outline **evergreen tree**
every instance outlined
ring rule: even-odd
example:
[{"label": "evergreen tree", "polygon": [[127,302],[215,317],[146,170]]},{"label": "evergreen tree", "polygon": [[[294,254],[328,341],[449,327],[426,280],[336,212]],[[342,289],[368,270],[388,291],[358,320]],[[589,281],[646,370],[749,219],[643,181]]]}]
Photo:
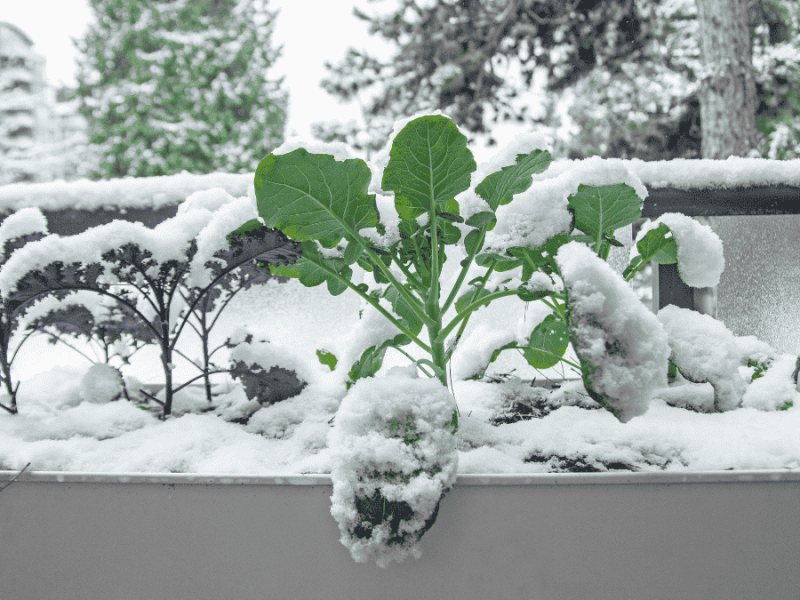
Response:
[{"label": "evergreen tree", "polygon": [[[518,122],[529,128],[541,127],[558,128],[565,106],[574,125],[570,138],[556,148],[557,153],[575,158],[594,154],[651,160],[699,157],[701,138],[697,81],[700,67],[695,0],[572,0],[566,3],[555,0],[401,0],[399,9],[388,15],[368,16],[356,8],[355,16],[370,23],[370,31],[398,44],[398,54],[384,64],[365,53],[350,49],[344,60],[335,65],[326,64],[331,76],[321,83],[328,92],[346,101],[365,93],[368,97],[363,109],[368,135],[349,124],[319,123],[312,128],[316,136],[327,141],[339,139],[367,152],[382,147],[395,119],[422,110],[443,109],[461,127],[492,142],[489,132],[500,122]],[[770,86],[776,91],[784,120],[800,126],[800,113],[784,110],[796,92],[773,81],[796,81],[800,70],[800,42],[794,34],[787,40],[764,39],[764,31],[782,26],[790,32],[797,32],[797,6],[793,0],[751,1],[749,5],[759,116],[766,114]],[[542,115],[533,115],[527,102],[519,102],[520,93],[530,88],[536,68],[546,71],[548,103]],[[772,121],[762,120],[759,125],[766,138]],[[758,61],[758,52],[772,58]],[[768,141],[762,141],[765,155]]]},{"label": "evergreen tree", "polygon": [[275,12],[266,11],[266,0],[90,0],[97,22],[90,27],[84,39],[77,43],[81,55],[77,94],[82,103],[81,112],[90,122],[90,141],[99,147],[103,158],[91,178],[141,177],[174,174],[184,170],[194,173],[253,171],[262,157],[282,142],[286,118],[287,95],[279,89],[282,80],[266,80],[267,71],[282,49],[272,49],[270,43]]}]

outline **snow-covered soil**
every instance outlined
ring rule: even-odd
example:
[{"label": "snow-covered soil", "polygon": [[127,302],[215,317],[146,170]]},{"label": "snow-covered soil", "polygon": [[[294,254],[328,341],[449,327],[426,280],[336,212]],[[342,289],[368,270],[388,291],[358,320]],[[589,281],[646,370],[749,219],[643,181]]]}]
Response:
[{"label": "snow-covered soil", "polygon": [[[210,406],[199,387],[177,393],[173,418],[160,422],[155,408],[146,411],[125,400],[100,403],[82,400],[81,380],[91,364],[68,348],[30,343],[19,353],[20,365],[27,374],[19,390],[19,415],[0,413],[0,469],[19,470],[30,462],[29,470],[42,471],[276,474],[330,472],[331,462],[327,439],[336,410],[345,394],[346,368],[331,370],[319,363],[314,352],[320,347],[333,352],[347,364],[346,347],[358,337],[360,300],[351,293],[332,298],[324,287],[305,288],[294,280],[282,285],[274,281],[240,294],[225,311],[211,339],[217,342],[241,324],[264,330],[275,347],[285,349],[286,363],[299,365],[308,384],[299,395],[265,408],[246,397],[241,385],[216,374],[216,396]],[[712,395],[711,385],[682,383],[654,396],[646,413],[623,424],[589,398],[579,380],[570,381],[553,391],[529,385],[530,379],[575,375],[557,368],[539,374],[518,355],[507,351],[490,368],[484,381],[454,380],[454,393],[460,414],[458,435],[459,473],[486,473],[639,470],[694,471],[736,469],[800,469],[800,395],[789,382],[795,356],[780,357],[761,380],[760,393],[747,395],[744,408],[709,414],[668,405],[688,400],[696,406],[707,405]],[[535,302],[527,306],[513,297],[474,314],[474,333],[487,344],[498,322],[530,327],[545,316]],[[150,382],[158,381],[159,372],[153,359],[136,355],[124,372]],[[391,349],[378,376],[408,364],[408,359]],[[186,363],[175,370],[179,382],[197,373]],[[463,372],[467,363],[454,354],[453,373]],[[795,406],[782,412],[774,409],[791,398]],[[740,367],[740,373],[749,382],[753,368]]]}]

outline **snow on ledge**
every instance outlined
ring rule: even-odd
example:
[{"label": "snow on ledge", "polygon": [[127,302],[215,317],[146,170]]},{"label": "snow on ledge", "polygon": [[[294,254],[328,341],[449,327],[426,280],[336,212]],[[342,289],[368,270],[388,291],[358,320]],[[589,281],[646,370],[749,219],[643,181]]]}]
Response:
[{"label": "snow on ledge", "polygon": [[[732,482],[747,483],[789,481],[800,481],[800,470],[726,470],[718,471],[571,473],[554,473],[458,474],[455,486],[529,485],[640,484],[710,483]],[[256,485],[332,485],[330,474],[291,474],[271,475],[154,473],[106,473],[42,471],[36,472],[0,471],[0,482],[9,481],[16,478],[16,482],[107,483],[151,484]]]},{"label": "snow on ledge", "polygon": [[0,213],[7,213],[28,207],[37,207],[43,210],[53,211],[68,208],[83,210],[130,208],[157,209],[165,206],[178,205],[194,192],[216,188],[223,188],[234,197],[248,196],[248,190],[253,187],[254,173],[235,174],[217,173],[197,175],[184,172],[176,175],[140,178],[128,177],[114,180],[92,181],[86,179],[70,182],[59,180],[43,183],[19,183],[0,187]]},{"label": "snow on ledge", "polygon": [[[51,211],[72,208],[86,210],[128,208],[157,208],[179,204],[194,192],[219,187],[236,197],[252,194],[254,173],[237,174],[219,173],[199,175],[184,172],[170,176],[92,181],[85,179],[73,182],[57,181],[37,184],[21,183],[0,187],[0,213],[10,213],[22,208],[33,207]],[[781,161],[758,158],[731,157],[725,160],[681,159],[648,162],[637,159],[601,159],[609,162],[609,166],[621,163],[646,186],[654,188],[706,189],[779,185],[800,187],[800,159]],[[548,179],[568,170],[580,161],[568,160],[555,160],[544,174],[536,175],[534,179]],[[472,177],[472,186],[479,184],[477,176]]]}]

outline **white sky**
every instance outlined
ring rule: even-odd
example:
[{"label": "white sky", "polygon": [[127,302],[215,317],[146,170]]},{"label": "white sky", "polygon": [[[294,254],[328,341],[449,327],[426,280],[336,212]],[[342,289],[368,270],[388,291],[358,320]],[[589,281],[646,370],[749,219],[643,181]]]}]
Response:
[{"label": "white sky", "polygon": [[[379,8],[362,0],[269,0],[267,6],[270,11],[280,9],[272,39],[275,46],[283,44],[283,54],[268,75],[273,79],[285,74],[284,86],[290,93],[290,113],[286,134],[292,136],[293,130],[302,135],[310,135],[309,124],[314,121],[337,119],[344,121],[361,116],[357,103],[343,106],[319,87],[319,81],[326,75],[324,61],[336,63],[343,57],[348,46],[366,50],[387,59],[392,46],[376,36],[368,36],[366,24],[355,18],[352,13],[355,4],[368,14],[375,14]],[[20,27],[34,42],[35,50],[47,58],[47,78],[54,85],[75,85],[75,62],[77,51],[69,38],[82,38],[86,26],[93,19],[88,0],[0,0],[0,19]],[[385,12],[395,4],[390,0],[380,4],[380,12]]]}]

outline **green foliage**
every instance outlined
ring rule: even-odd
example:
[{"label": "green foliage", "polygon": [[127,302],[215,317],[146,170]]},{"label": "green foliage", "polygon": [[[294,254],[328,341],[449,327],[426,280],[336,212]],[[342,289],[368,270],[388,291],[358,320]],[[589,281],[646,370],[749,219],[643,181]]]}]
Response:
[{"label": "green foliage", "polygon": [[[380,369],[386,350],[392,347],[404,353],[402,346],[413,342],[431,357],[415,361],[420,370],[446,384],[445,368],[473,312],[499,298],[515,294],[525,301],[545,301],[554,311],[535,328],[525,346],[511,343],[493,351],[492,362],[505,349],[517,349],[535,368],[549,368],[563,359],[570,337],[566,294],[529,287],[528,282],[535,271],[558,275],[558,267],[553,258],[561,246],[575,239],[590,243],[601,258],[606,258],[611,245],[620,245],[613,237],[614,231],[640,218],[642,201],[628,185],[619,184],[596,187],[582,185],[568,200],[574,228],[580,228],[582,235],[558,234],[538,248],[512,247],[505,251],[480,253],[486,233],[496,224],[495,210],[532,185],[532,174],[543,172],[551,161],[549,153],[537,150],[517,155],[516,163],[488,176],[474,188],[492,210],[462,218],[455,196],[470,188],[470,173],[477,168],[463,136],[453,122],[444,116],[425,116],[409,121],[392,142],[389,159],[383,174],[382,189],[394,192],[395,207],[400,218],[399,240],[390,243],[360,234],[365,228],[381,229],[374,195],[368,193],[371,175],[366,164],[357,158],[339,161],[328,155],[314,155],[301,148],[287,154],[266,156],[256,171],[255,186],[259,215],[269,227],[276,227],[301,244],[303,256],[289,269],[279,271],[310,287],[325,283],[333,296],[350,288],[390,320],[402,332],[393,338],[367,348],[349,371],[348,387],[360,378],[372,376]],[[463,242],[467,255],[456,283],[449,293],[441,289],[439,279],[446,257],[444,247],[461,242],[461,230],[452,234],[453,222],[470,229]],[[640,255],[631,270],[656,256],[665,261],[674,243],[665,224],[640,242]],[[513,287],[507,281],[496,288],[487,287],[491,273],[514,269],[522,266],[522,283]],[[380,288],[370,290],[368,283],[353,285],[351,263],[373,272]],[[486,268],[485,274],[469,282],[470,289],[458,295],[472,261]],[[458,314],[448,323],[443,323],[443,316],[453,302]],[[425,326],[430,346],[417,337]],[[445,342],[458,326],[454,341],[445,351]],[[382,297],[390,303],[393,315],[378,302]],[[389,267],[396,266],[405,278],[402,282]],[[318,356],[332,362],[330,354],[319,351]]]},{"label": "green foliage", "polygon": [[175,174],[184,170],[194,173],[253,171],[259,158],[282,142],[287,99],[277,82],[266,79],[267,72],[279,55],[270,45],[274,15],[256,0],[213,0],[148,2],[144,0],[93,0],[91,6],[96,20],[77,44],[80,52],[77,95],[81,100],[81,112],[90,122],[90,142],[101,150],[102,161],[91,176],[95,178],[139,177]]},{"label": "green foliage", "polygon": [[331,371],[335,370],[336,365],[338,361],[336,357],[331,353],[321,349],[317,349],[316,353],[321,364],[327,365]]}]

